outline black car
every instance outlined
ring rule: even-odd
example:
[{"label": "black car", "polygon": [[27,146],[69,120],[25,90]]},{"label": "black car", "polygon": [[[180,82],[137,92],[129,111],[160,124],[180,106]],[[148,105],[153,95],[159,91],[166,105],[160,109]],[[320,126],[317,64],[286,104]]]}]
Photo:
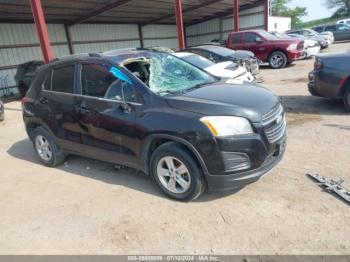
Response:
[{"label": "black car", "polygon": [[346,108],[350,111],[350,51],[345,53],[334,54],[318,56],[315,59],[314,70],[309,73],[309,85],[308,83],[309,90],[312,95],[335,99],[343,99]]},{"label": "black car", "polygon": [[202,45],[188,48],[181,51],[195,53],[202,56],[207,58],[215,63],[229,61],[235,62],[237,64],[247,68],[247,71],[256,76],[259,72],[259,67],[260,61],[255,57],[254,53],[250,51],[240,50],[235,50],[229,49],[225,47],[214,45]]},{"label": "black car", "polygon": [[5,116],[4,115],[4,105],[2,100],[0,98],[0,121],[3,121]]},{"label": "black car", "polygon": [[20,93],[21,97],[24,97],[30,86],[33,80],[34,75],[36,71],[40,66],[44,64],[43,61],[39,61],[33,60],[34,61],[29,61],[25,63],[21,64],[17,66],[17,71],[15,77],[15,78],[19,93]]},{"label": "black car", "polygon": [[56,166],[63,162],[66,155],[75,154],[135,168],[151,175],[156,183],[165,194],[177,200],[190,200],[199,196],[207,186],[211,190],[226,190],[243,186],[257,180],[276,165],[284,154],[286,125],[283,108],[278,98],[269,91],[256,85],[236,85],[224,83],[198,68],[170,54],[142,49],[128,49],[61,59],[50,63],[40,68],[29,91],[23,101],[23,115],[27,132],[34,145],[39,159],[48,166]]},{"label": "black car", "polygon": [[350,40],[350,26],[349,26],[345,24],[336,24],[332,25],[326,25],[314,27],[314,30],[318,32],[318,33],[327,32],[332,32],[334,36],[334,40],[337,41],[343,41]]}]

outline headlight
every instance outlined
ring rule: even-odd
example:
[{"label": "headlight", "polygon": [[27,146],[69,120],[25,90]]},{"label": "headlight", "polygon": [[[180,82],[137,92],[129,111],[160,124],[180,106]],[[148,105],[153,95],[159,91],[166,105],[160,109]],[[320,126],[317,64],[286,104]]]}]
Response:
[{"label": "headlight", "polygon": [[218,137],[225,136],[252,134],[253,132],[252,127],[248,120],[244,118],[240,117],[228,116],[207,116],[201,118],[200,121],[206,125],[214,136]]},{"label": "headlight", "polygon": [[298,46],[298,44],[294,43],[295,44],[290,44],[287,49],[289,51],[296,50]]}]

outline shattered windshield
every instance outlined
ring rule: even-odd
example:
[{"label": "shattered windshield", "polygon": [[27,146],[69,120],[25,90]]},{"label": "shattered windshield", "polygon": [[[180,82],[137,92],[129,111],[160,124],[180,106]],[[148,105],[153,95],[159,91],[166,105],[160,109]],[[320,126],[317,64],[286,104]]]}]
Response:
[{"label": "shattered windshield", "polygon": [[160,95],[172,94],[185,92],[190,89],[203,85],[211,83],[216,82],[216,79],[210,75],[188,63],[172,55],[164,53],[155,53],[149,60],[150,65],[149,69],[150,71],[148,85],[151,90],[156,93]]}]

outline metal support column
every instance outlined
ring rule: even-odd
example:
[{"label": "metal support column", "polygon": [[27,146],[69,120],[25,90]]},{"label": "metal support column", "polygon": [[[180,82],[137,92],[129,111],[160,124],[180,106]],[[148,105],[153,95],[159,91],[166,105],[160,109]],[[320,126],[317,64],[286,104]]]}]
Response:
[{"label": "metal support column", "polygon": [[175,0],[175,14],[176,18],[177,30],[178,36],[179,48],[182,49],[186,48],[185,41],[185,37],[183,23],[182,4],[182,0]]},{"label": "metal support column", "polygon": [[234,20],[234,31],[237,32],[239,31],[239,7],[238,0],[234,0],[234,18],[233,16]]},{"label": "metal support column", "polygon": [[30,0],[31,7],[35,23],[36,29],[40,43],[42,51],[43,56],[45,63],[48,63],[53,58],[53,54],[47,30],[46,24],[42,7],[41,2],[40,0]]}]

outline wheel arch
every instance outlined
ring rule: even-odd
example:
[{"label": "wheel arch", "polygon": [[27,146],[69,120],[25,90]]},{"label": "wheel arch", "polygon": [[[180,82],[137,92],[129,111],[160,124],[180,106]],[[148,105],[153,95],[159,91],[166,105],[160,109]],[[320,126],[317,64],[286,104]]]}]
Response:
[{"label": "wheel arch", "polygon": [[344,81],[343,85],[339,88],[338,95],[339,98],[343,98],[347,91],[350,87],[350,77],[349,75],[345,81]]},{"label": "wheel arch", "polygon": [[33,120],[32,120],[25,123],[26,131],[28,135],[31,140],[33,139],[32,135],[34,130],[39,127],[42,127],[50,133],[53,137],[53,138],[55,137],[52,132],[50,128],[44,123],[42,123],[41,121]]},{"label": "wheel arch", "polygon": [[272,50],[268,55],[268,60],[269,60],[271,55],[275,52],[282,52],[286,57],[288,61],[288,55],[286,51],[281,48],[276,48]]},{"label": "wheel arch", "polygon": [[200,154],[192,144],[186,140],[182,138],[170,135],[164,134],[153,134],[146,138],[142,151],[142,159],[141,168],[146,174],[150,174],[150,162],[153,151],[157,148],[165,143],[170,142],[174,142],[178,144],[190,154],[194,159],[202,170],[205,175],[207,175],[208,171],[204,161]]}]

